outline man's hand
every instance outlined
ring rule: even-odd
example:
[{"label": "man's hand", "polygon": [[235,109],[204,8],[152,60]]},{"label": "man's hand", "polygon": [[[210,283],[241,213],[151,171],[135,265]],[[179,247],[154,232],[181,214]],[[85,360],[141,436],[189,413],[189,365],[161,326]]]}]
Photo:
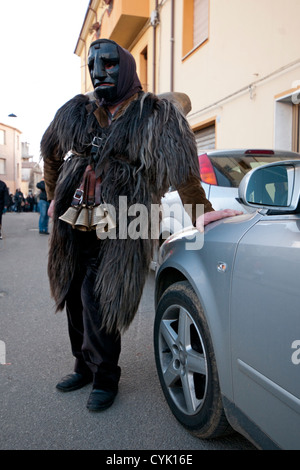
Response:
[{"label": "man's hand", "polygon": [[55,202],[56,201],[52,200],[48,209],[48,216],[52,218],[53,218],[54,212],[54,208]]},{"label": "man's hand", "polygon": [[198,217],[196,221],[196,227],[201,233],[204,232],[204,226],[210,223],[224,218],[231,217],[244,214],[242,213],[244,212],[240,211],[231,209],[223,209],[225,210],[214,211],[208,212]]}]

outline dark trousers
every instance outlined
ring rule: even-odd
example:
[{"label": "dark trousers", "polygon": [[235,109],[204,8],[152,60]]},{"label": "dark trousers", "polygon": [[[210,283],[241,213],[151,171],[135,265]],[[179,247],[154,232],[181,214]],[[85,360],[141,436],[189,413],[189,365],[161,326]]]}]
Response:
[{"label": "dark trousers", "polygon": [[0,228],[1,230],[2,220],[2,216],[4,208],[4,206],[0,206]]},{"label": "dark trousers", "polygon": [[[91,375],[93,382],[93,388],[108,390],[117,390],[121,372],[118,362],[121,349],[121,339],[119,333],[107,334],[104,330],[100,328],[101,319],[99,311],[99,303],[96,301],[94,293],[94,286],[97,270],[97,260],[94,256],[95,252],[95,245],[89,243],[86,238],[81,254],[80,262],[70,287],[66,300],[66,307],[70,340],[73,355],[76,358],[74,371],[87,375]],[[102,242],[93,239],[94,243]]]}]

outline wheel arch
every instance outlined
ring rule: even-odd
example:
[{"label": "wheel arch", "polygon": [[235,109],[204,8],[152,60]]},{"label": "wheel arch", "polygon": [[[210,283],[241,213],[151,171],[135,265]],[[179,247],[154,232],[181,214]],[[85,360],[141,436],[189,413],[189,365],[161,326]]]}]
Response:
[{"label": "wheel arch", "polygon": [[211,280],[209,275],[206,271],[204,266],[198,271],[202,271],[201,280],[195,281],[193,276],[189,274],[189,270],[188,266],[192,267],[193,261],[189,260],[191,264],[186,264],[184,269],[177,267],[176,264],[163,266],[163,269],[158,271],[156,279],[155,298],[155,310],[161,298],[166,289],[177,282],[184,281],[188,281],[195,292],[201,304],[207,321],[211,336],[214,350],[218,366],[219,380],[222,393],[229,399],[233,400],[233,395],[231,375],[231,357],[229,345],[229,312],[221,311],[216,300]]},{"label": "wheel arch", "polygon": [[155,294],[155,308],[156,308],[163,294],[167,289],[168,287],[177,282],[184,281],[189,281],[187,278],[180,270],[173,267],[168,267],[159,273],[156,279]]}]

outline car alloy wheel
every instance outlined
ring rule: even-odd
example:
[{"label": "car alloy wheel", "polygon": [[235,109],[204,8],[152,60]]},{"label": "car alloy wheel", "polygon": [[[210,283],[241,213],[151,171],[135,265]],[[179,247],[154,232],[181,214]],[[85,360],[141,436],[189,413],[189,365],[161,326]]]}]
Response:
[{"label": "car alloy wheel", "polygon": [[200,303],[194,291],[187,281],[176,283],[168,288],[162,296],[157,309],[154,330],[154,343],[156,366],[163,392],[171,410],[180,423],[186,427],[191,432],[201,438],[211,438],[226,434],[231,430],[224,413],[219,385],[215,358],[208,326]]}]

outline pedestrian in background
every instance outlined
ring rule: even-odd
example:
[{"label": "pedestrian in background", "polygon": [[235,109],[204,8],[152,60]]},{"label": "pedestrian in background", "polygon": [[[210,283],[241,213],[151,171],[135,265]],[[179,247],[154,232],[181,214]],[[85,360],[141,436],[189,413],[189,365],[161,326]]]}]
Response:
[{"label": "pedestrian in background", "polygon": [[8,190],[6,183],[1,180],[0,181],[0,239],[2,239],[2,216],[4,208],[7,207],[9,195]]},{"label": "pedestrian in background", "polygon": [[26,199],[26,206],[25,206],[27,211],[29,212],[33,212],[34,206],[34,197],[32,193],[33,192],[29,192],[29,193]]},{"label": "pedestrian in background", "polygon": [[24,203],[24,197],[22,191],[18,187],[15,193],[14,199],[15,205],[15,211],[19,213],[21,213],[23,209]]},{"label": "pedestrian in background", "polygon": [[4,210],[4,214],[6,212],[13,212],[14,210],[14,197],[12,193],[11,192],[8,196],[8,202],[7,207],[5,212]]},{"label": "pedestrian in background", "polygon": [[48,213],[49,203],[47,200],[47,195],[45,189],[45,184],[44,180],[42,180],[36,184],[37,187],[40,191],[39,197],[39,201],[38,206],[40,215],[39,220],[39,233],[42,234],[49,234],[48,229],[49,218]]}]

